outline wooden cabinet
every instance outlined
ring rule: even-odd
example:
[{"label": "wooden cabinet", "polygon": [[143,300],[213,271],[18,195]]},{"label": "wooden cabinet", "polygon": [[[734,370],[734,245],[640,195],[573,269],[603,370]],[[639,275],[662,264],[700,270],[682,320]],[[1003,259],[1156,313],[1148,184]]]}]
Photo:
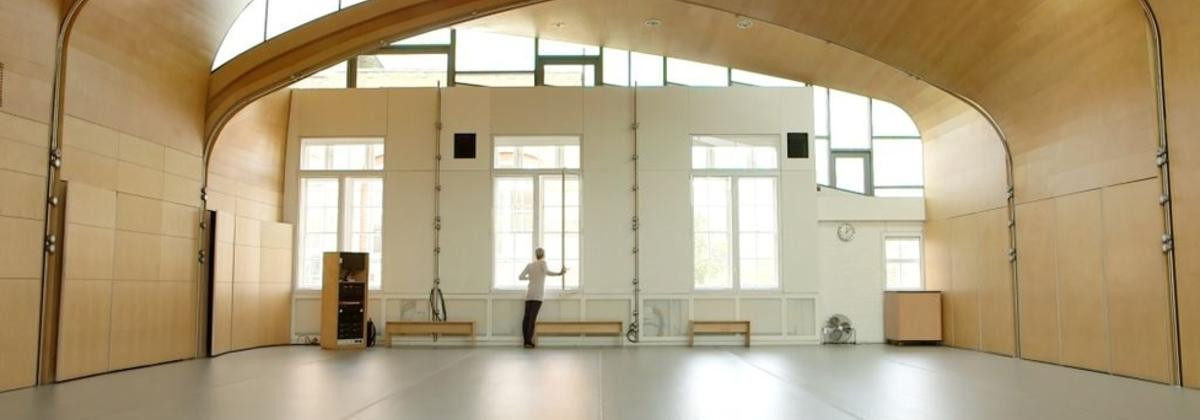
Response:
[{"label": "wooden cabinet", "polygon": [[323,273],[321,335],[320,342],[324,349],[360,349],[366,347],[366,320],[368,296],[369,254],[365,253],[339,252],[326,252],[323,258]]},{"label": "wooden cabinet", "polygon": [[941,292],[935,291],[894,291],[885,293],[884,309],[885,325],[885,339],[890,342],[902,343],[907,342],[930,342],[942,340],[942,325]]}]

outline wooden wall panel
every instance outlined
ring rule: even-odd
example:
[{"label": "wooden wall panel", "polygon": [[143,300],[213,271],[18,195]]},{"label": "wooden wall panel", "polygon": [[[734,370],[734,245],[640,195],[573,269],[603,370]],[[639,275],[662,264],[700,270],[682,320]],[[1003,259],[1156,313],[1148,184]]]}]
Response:
[{"label": "wooden wall panel", "polygon": [[979,243],[977,256],[980,284],[978,289],[980,306],[982,340],[981,347],[984,351],[1006,355],[1014,355],[1015,337],[1014,314],[1014,301],[1011,268],[1008,257],[1007,209],[998,209],[979,214],[975,219],[979,235],[975,240]]},{"label": "wooden wall panel", "polygon": [[57,380],[65,380],[109,371],[110,325],[112,282],[107,280],[74,280],[66,279],[63,284],[61,307],[57,367]]},{"label": "wooden wall panel", "polygon": [[234,273],[234,217],[231,212],[217,211],[213,265],[213,303],[211,324],[212,328],[210,340],[212,355],[220,354],[231,350],[233,281]]},{"label": "wooden wall panel", "polygon": [[260,311],[259,290],[261,286],[257,283],[239,283],[235,282],[232,287],[233,292],[231,302],[232,309],[231,324],[231,350],[238,350],[256,347],[261,345],[262,333],[260,329],[262,318]]},{"label": "wooden wall panel", "polygon": [[942,305],[942,312],[943,344],[953,345],[954,339],[953,299],[948,297],[952,290],[952,237],[951,222],[942,220],[932,220],[926,222],[924,228],[924,253],[925,285],[927,290],[937,290],[943,292]]},{"label": "wooden wall panel", "polygon": [[154,363],[159,360],[158,355],[163,340],[155,336],[154,324],[157,320],[157,308],[162,303],[155,300],[156,284],[150,282],[119,280],[113,282],[111,301],[111,350],[109,356],[109,370],[117,370]]},{"label": "wooden wall panel", "polygon": [[[58,26],[62,8],[60,0],[25,0],[21,1],[7,1],[0,5],[0,40],[8,41],[0,44],[0,62],[5,64],[4,99],[0,112],[43,123],[49,122],[53,71]],[[41,139],[45,145],[47,136]]]},{"label": "wooden wall panel", "polygon": [[33,385],[37,359],[37,346],[40,307],[41,283],[36,279],[0,279],[0,320],[3,325],[0,329],[0,390],[14,389]]},{"label": "wooden wall panel", "polygon": [[1103,253],[1104,245],[1101,194],[1098,189],[1055,199],[1055,225],[1049,230],[1058,240],[1056,245],[1057,269],[1059,280],[1059,316],[1061,324],[1061,364],[1101,371],[1109,371],[1109,340],[1107,299],[1108,293],[1103,268]]},{"label": "wooden wall panel", "polygon": [[1195,46],[1200,37],[1200,4],[1190,0],[1150,0],[1158,19],[1162,36],[1170,143],[1172,188],[1179,309],[1183,380],[1185,387],[1200,388],[1200,220],[1190,215],[1200,214],[1200,162],[1200,144],[1194,140],[1195,133],[1200,132],[1200,121],[1188,115],[1195,115],[1200,109],[1200,71],[1200,51]]},{"label": "wooden wall panel", "polygon": [[952,263],[953,282],[949,300],[953,300],[954,320],[954,346],[969,349],[979,349],[981,338],[980,330],[981,322],[979,303],[980,270],[979,255],[980,244],[977,240],[980,236],[981,231],[975,216],[965,216],[951,220],[953,240]]},{"label": "wooden wall panel", "polygon": [[259,99],[234,117],[218,139],[208,166],[210,207],[218,210],[217,278],[215,282],[212,348],[214,354],[263,346],[289,343],[291,334],[292,256],[293,225],[279,223],[282,204],[283,174],[291,99],[291,91],[283,90]]},{"label": "wooden wall panel", "polygon": [[1104,268],[1107,281],[1112,353],[1112,373],[1164,382],[1171,382],[1171,361],[1169,316],[1165,260],[1160,248],[1162,225],[1159,205],[1159,182],[1156,178],[1107,188],[1102,193],[1104,228]]},{"label": "wooden wall panel", "polygon": [[[1058,300],[1057,239],[1062,236],[1055,233],[1055,200],[1043,200],[1017,206],[1018,230],[1017,234],[1020,263],[1018,267],[1019,273],[1021,354],[1023,358],[1054,363],[1059,361],[1059,313]],[[1074,240],[1063,240],[1066,244],[1076,245]]]}]

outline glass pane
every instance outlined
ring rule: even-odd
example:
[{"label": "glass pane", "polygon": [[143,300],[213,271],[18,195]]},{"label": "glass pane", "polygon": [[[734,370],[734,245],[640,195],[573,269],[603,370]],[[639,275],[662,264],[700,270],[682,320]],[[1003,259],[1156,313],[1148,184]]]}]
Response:
[{"label": "glass pane", "polygon": [[542,38],[538,40],[538,54],[545,56],[595,56],[600,54],[600,48],[595,46],[550,40]]},{"label": "glass pane", "polygon": [[357,87],[364,88],[389,87],[434,87],[447,85],[447,74],[448,60],[446,54],[383,54],[381,55],[362,55],[358,57]]},{"label": "glass pane", "polygon": [[236,19],[225,36],[217,52],[212,66],[214,70],[238,55],[264,41],[264,20],[266,4],[265,0],[255,0],[246,7]]},{"label": "glass pane", "polygon": [[830,89],[831,134],[832,146],[834,150],[849,149],[870,149],[870,124],[869,101],[866,97]]},{"label": "glass pane", "polygon": [[836,188],[865,194],[866,190],[865,177],[865,159],[861,157],[838,157],[834,159],[835,180],[837,184]]},{"label": "glass pane", "polygon": [[730,221],[730,179],[726,177],[698,177],[693,179],[694,271],[695,288],[702,289],[732,288],[731,270]]},{"label": "glass pane", "polygon": [[318,139],[301,139],[301,170],[384,170],[384,150],[383,139],[373,138],[318,138]]},{"label": "glass pane", "polygon": [[346,62],[342,62],[320,71],[291,85],[290,88],[297,89],[332,88],[337,88],[339,89],[347,87],[347,66]]},{"label": "glass pane", "polygon": [[338,204],[339,184],[338,180],[333,178],[307,178],[301,180],[301,218],[300,222],[301,240],[301,253],[300,270],[297,287],[303,289],[320,289],[322,285],[322,275],[323,253],[337,251],[337,243],[338,227],[337,222],[339,208]]},{"label": "glass pane", "polygon": [[877,137],[880,136],[907,136],[918,137],[919,133],[915,123],[907,113],[899,107],[889,102],[872,99],[872,113],[873,135]]},{"label": "glass pane", "polygon": [[766,177],[738,178],[739,281],[742,288],[773,288],[778,286],[777,255],[777,198],[775,178]]},{"label": "glass pane", "polygon": [[456,35],[456,71],[534,71],[534,38],[498,34],[476,31],[458,31]]},{"label": "glass pane", "polygon": [[886,197],[891,198],[895,197],[912,198],[916,198],[923,197],[923,188],[875,188],[873,191],[873,195],[877,197]]},{"label": "glass pane", "polygon": [[534,73],[507,73],[467,74],[459,73],[455,75],[455,80],[457,84],[489,87],[523,87],[534,86]]},{"label": "glass pane", "polygon": [[494,287],[498,289],[520,289],[525,287],[523,282],[518,280],[518,276],[528,262],[532,261],[533,251],[534,219],[534,182],[532,177],[503,177],[495,179],[494,226],[495,231],[494,260]]},{"label": "glass pane", "polygon": [[771,135],[744,135],[740,136],[728,135],[715,136],[711,135],[693,136],[693,147],[692,156],[694,169],[778,169],[778,147],[779,137]]},{"label": "glass pane", "polygon": [[579,65],[571,64],[569,65],[547,65],[543,66],[543,83],[548,86],[595,86],[595,65]]},{"label": "glass pane", "polygon": [[921,269],[920,238],[916,237],[909,238],[885,238],[885,256],[887,263],[887,289],[921,289]]},{"label": "glass pane", "polygon": [[816,178],[818,185],[829,185],[829,162],[830,156],[829,143],[829,139],[816,139],[814,142],[815,147],[816,159],[815,164]]},{"label": "glass pane", "polygon": [[517,158],[519,151],[519,147],[511,146],[497,146],[495,148],[494,167],[502,169],[513,168],[517,168]]},{"label": "glass pane", "polygon": [[392,43],[392,45],[449,45],[451,41],[451,29],[447,28],[435,30],[426,33],[403,39],[399,41]]},{"label": "glass pane", "polygon": [[345,250],[352,252],[366,252],[370,253],[369,288],[374,289],[380,289],[382,285],[382,261],[383,223],[382,219],[383,205],[383,180],[379,178],[352,178],[347,180],[347,229]]},{"label": "glass pane", "polygon": [[636,86],[664,86],[663,71],[663,59],[661,56],[646,54],[635,52],[631,52],[630,56],[631,66],[631,83]]},{"label": "glass pane", "polygon": [[339,10],[339,0],[297,0],[277,1],[267,1],[268,5],[266,25],[268,38],[272,37],[333,12]]},{"label": "glass pane", "polygon": [[[566,196],[561,193],[563,185],[561,176],[553,175],[541,176],[542,230],[543,234],[541,245],[546,251],[547,266],[552,270],[557,270],[564,265],[563,259],[564,253],[562,246],[566,245],[565,255],[566,261],[565,266],[571,269],[565,277],[566,286],[570,289],[579,286],[579,272],[580,202],[579,178],[569,174],[566,179]],[[547,279],[547,289],[561,289],[563,279]]]},{"label": "glass pane", "polygon": [[814,86],[813,91],[814,119],[815,136],[829,136],[828,106],[828,89],[821,87]]},{"label": "glass pane", "polygon": [[580,165],[580,156],[579,137],[573,136],[498,136],[494,138],[495,148],[494,166],[498,169],[578,169]]},{"label": "glass pane", "polygon": [[724,67],[685,60],[673,58],[667,58],[667,82],[690,86],[728,86],[729,82],[728,68]]},{"label": "glass pane", "polygon": [[874,184],[878,186],[923,186],[922,140],[916,139],[903,140],[881,139],[874,142],[873,151],[873,170]]},{"label": "glass pane", "polygon": [[629,52],[624,50],[608,48],[604,48],[603,53],[603,82],[610,85],[625,86],[629,86]]},{"label": "glass pane", "polygon": [[762,74],[736,69],[732,69],[730,76],[732,82],[737,83],[755,86],[772,87],[801,87],[806,85],[804,83]]},{"label": "glass pane", "polygon": [[353,5],[365,2],[366,0],[341,0],[341,5],[342,9],[344,9]]}]

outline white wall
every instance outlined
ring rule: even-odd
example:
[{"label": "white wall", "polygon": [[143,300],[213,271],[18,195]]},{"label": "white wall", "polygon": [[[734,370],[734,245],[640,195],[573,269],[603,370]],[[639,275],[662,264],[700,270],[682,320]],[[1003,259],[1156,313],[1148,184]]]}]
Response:
[{"label": "white wall", "polygon": [[[905,226],[920,228],[921,200],[862,199],[868,201],[824,204],[818,199],[812,159],[783,159],[781,171],[781,289],[767,292],[692,292],[690,176],[690,134],[778,134],[782,150],[784,132],[812,132],[811,90],[807,88],[640,88],[637,99],[641,205],[641,270],[645,341],[679,342],[689,319],[751,319],[754,323],[757,341],[812,342],[818,323],[826,311],[834,309],[863,320],[863,333],[881,329],[880,308],[860,308],[881,301],[881,244],[862,241],[849,248],[827,244],[823,220],[859,211],[846,219],[917,220]],[[581,292],[548,297],[541,319],[618,319],[628,322],[632,301],[633,134],[634,92],[628,88],[458,88],[442,90],[442,236],[441,282],[452,319],[474,319],[484,340],[515,343],[523,293],[491,289],[491,138],[499,134],[573,134],[582,135],[583,222]],[[434,143],[438,91],[432,89],[297,90],[293,98],[285,215],[296,220],[296,152],[301,138],[327,136],[381,136],[386,138],[383,290],[376,292],[373,319],[427,319],[426,297],[432,282]],[[317,330],[316,295],[298,292],[294,328],[297,335]],[[479,141],[477,160],[455,160],[450,157],[455,132],[475,132]],[[860,261],[877,257],[876,271],[843,272],[840,264],[826,267],[824,260]]]},{"label": "white wall", "polygon": [[[819,230],[818,234],[820,293],[820,304],[816,314],[820,325],[833,314],[847,315],[856,327],[856,340],[860,343],[883,343],[883,292],[885,285],[885,266],[883,240],[888,235],[921,235],[924,217],[923,200],[919,198],[874,198],[828,189],[818,193]],[[844,222],[855,228],[854,238],[847,243],[838,238],[837,229]]]}]

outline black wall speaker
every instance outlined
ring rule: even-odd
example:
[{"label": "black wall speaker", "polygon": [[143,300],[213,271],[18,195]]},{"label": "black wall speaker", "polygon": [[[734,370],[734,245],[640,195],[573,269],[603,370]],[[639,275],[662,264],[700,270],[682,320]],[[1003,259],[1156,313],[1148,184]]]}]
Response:
[{"label": "black wall speaker", "polygon": [[472,159],[476,158],[476,133],[455,133],[454,138],[454,159]]},{"label": "black wall speaker", "polygon": [[809,158],[808,143],[808,133],[798,132],[800,133],[792,132],[787,133],[787,158]]}]

